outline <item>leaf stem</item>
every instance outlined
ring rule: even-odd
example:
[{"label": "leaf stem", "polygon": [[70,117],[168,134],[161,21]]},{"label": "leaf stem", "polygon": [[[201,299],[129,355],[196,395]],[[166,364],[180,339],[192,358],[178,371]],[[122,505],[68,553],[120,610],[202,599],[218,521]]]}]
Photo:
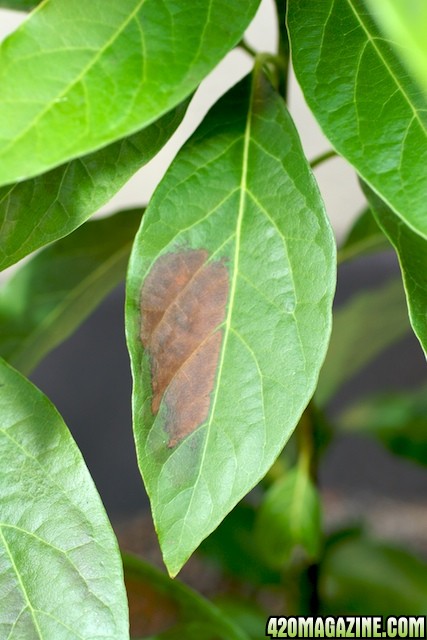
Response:
[{"label": "leaf stem", "polygon": [[258,52],[244,39],[242,39],[237,46],[254,58],[258,55]]},{"label": "leaf stem", "polygon": [[310,161],[310,165],[312,169],[313,169],[326,161],[330,159],[338,156],[337,152],[333,149],[331,149],[319,155],[312,160]]}]

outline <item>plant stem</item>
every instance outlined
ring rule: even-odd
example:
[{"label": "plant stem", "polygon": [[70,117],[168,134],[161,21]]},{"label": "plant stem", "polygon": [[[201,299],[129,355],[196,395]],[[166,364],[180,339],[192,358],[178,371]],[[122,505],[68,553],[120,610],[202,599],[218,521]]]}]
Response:
[{"label": "plant stem", "polygon": [[278,91],[285,101],[287,100],[290,54],[290,48],[288,35],[286,25],[286,20],[287,0],[275,0],[279,35],[278,52],[278,56],[282,61],[281,69],[279,69],[278,78]]},{"label": "plant stem", "polygon": [[324,162],[330,159],[338,156],[337,152],[335,150],[331,149],[327,151],[314,158],[310,163],[311,168],[313,169]]}]

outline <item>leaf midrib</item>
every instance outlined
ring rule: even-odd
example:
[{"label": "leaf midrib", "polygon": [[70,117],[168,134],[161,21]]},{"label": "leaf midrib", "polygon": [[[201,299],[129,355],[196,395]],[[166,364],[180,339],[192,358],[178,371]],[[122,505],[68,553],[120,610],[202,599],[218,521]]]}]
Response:
[{"label": "leaf midrib", "polygon": [[[240,254],[240,243],[242,224],[244,215],[247,191],[247,179],[249,159],[249,145],[251,136],[252,114],[252,106],[254,97],[255,71],[252,73],[250,95],[248,103],[248,111],[243,141],[242,170],[240,186],[240,197],[238,214],[236,223],[235,246],[233,265],[233,271],[227,315],[224,326],[224,336],[214,394],[210,416],[206,429],[206,435],[198,469],[198,473],[193,485],[193,490],[185,513],[182,520],[184,526],[191,508],[198,484],[200,480],[208,447],[209,438],[216,406],[229,335],[231,331],[231,323],[234,306],[234,302],[237,285],[239,260]],[[182,537],[184,533],[184,527],[182,525],[180,539],[177,545],[178,550],[182,544]]]}]

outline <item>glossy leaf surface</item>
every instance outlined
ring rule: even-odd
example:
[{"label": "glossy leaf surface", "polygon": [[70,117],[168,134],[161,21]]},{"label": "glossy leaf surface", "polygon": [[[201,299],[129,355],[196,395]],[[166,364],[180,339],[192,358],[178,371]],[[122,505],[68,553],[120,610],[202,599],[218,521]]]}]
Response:
[{"label": "glossy leaf surface", "polygon": [[334,243],[318,191],[284,104],[259,71],[240,83],[215,106],[199,130],[178,155],[150,203],[132,253],[128,277],[127,330],[134,379],[133,416],[139,463],[151,501],[155,523],[169,573],[176,574],[192,552],[243,496],[262,478],[288,439],[313,392],[329,338],[332,300],[335,282]]},{"label": "glossy leaf surface", "polygon": [[365,187],[365,192],[370,202],[378,223],[394,247],[397,253],[401,269],[408,304],[409,316],[412,326],[424,350],[427,354],[427,325],[426,321],[427,313],[427,240],[417,234],[394,214],[387,205],[370,190]]},{"label": "glossy leaf surface", "polygon": [[258,512],[255,532],[260,552],[270,567],[281,567],[290,559],[292,553],[297,546],[301,546],[309,558],[314,559],[320,551],[321,529],[320,500],[316,489],[305,471],[302,467],[297,467],[288,472],[285,477],[273,484],[266,494]]},{"label": "glossy leaf surface", "polygon": [[415,232],[427,237],[426,196],[427,188],[427,101],[421,90],[403,67],[390,43],[381,36],[372,18],[361,0],[324,0],[314,3],[310,0],[293,0],[289,2],[288,21],[292,45],[292,57],[295,71],[309,105],[325,133],[341,155],[351,162],[363,178]]},{"label": "glossy leaf surface", "polygon": [[121,561],[116,542],[102,505],[81,455],[58,413],[46,397],[17,372],[0,360],[0,559],[0,637],[12,640],[35,638],[42,640],[79,638],[89,640],[128,638],[128,616]]},{"label": "glossy leaf surface", "polygon": [[364,538],[351,538],[342,541],[330,548],[321,566],[320,581],[320,591],[323,604],[321,613],[340,615],[350,614],[363,615],[406,615],[409,610],[415,615],[425,615],[427,610],[427,564],[420,559],[401,549]]},{"label": "glossy leaf surface", "polygon": [[78,156],[83,155],[147,126],[187,97],[205,76],[240,39],[256,10],[260,0],[194,0],[190,3],[186,0],[90,0],[49,0],[41,5],[20,28],[6,39],[0,49],[0,184],[8,184],[39,174]]},{"label": "glossy leaf surface", "polygon": [[321,405],[327,404],[339,388],[361,370],[383,351],[407,334],[410,327],[402,284],[398,278],[374,290],[358,293],[334,313],[334,324],[329,349],[321,373],[316,393],[316,400]]},{"label": "glossy leaf surface", "polygon": [[198,638],[202,636],[208,640],[247,640],[247,635],[212,603],[178,580],[173,580],[157,569],[135,556],[124,554],[123,560],[130,612],[131,632],[131,637],[180,638]]},{"label": "glossy leaf surface", "polygon": [[141,219],[142,209],[122,212],[121,213],[85,224],[72,234],[43,250],[18,270],[0,290],[0,356],[24,373],[29,373],[48,352],[70,335],[108,293],[124,278],[131,247]]},{"label": "glossy leaf surface", "polygon": [[366,0],[381,30],[395,43],[399,45],[398,51],[402,58],[427,91],[427,3],[423,0]]},{"label": "glossy leaf surface", "polygon": [[104,204],[129,180],[131,176],[157,153],[178,126],[185,112],[186,105],[182,105],[143,131],[94,153],[61,166],[41,176],[19,183],[0,188],[0,269],[7,267],[33,251],[72,232]]}]

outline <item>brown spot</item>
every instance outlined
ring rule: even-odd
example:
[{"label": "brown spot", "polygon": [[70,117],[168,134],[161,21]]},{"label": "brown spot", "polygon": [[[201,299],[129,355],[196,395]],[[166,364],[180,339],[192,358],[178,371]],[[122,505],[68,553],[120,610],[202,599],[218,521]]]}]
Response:
[{"label": "brown spot", "polygon": [[141,295],[141,341],[149,355],[151,366],[152,398],[152,414],[157,414],[163,398],[167,408],[166,429],[170,437],[168,444],[171,448],[202,424],[208,416],[222,341],[222,333],[218,326],[224,321],[229,285],[228,272],[223,261],[208,262],[209,253],[205,250],[188,250],[179,253],[162,255],[154,264],[143,285]]}]

